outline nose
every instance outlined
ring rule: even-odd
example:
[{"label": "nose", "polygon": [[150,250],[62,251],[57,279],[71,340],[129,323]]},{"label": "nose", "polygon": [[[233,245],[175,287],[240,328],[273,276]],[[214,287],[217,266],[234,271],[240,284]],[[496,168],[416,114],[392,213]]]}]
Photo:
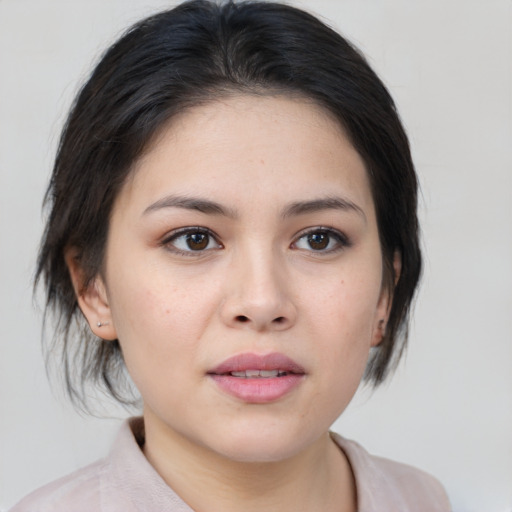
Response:
[{"label": "nose", "polygon": [[224,323],[234,328],[252,329],[259,332],[270,331],[283,331],[288,329],[295,323],[297,315],[296,306],[290,292],[290,281],[288,273],[279,259],[270,254],[265,255],[260,251],[256,254],[241,254],[231,265],[228,279],[226,296],[221,307],[221,315]]}]

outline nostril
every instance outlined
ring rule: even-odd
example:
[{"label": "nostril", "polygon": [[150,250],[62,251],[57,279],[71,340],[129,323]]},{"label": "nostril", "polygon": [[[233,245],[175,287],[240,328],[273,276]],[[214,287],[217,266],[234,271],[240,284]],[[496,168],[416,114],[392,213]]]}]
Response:
[{"label": "nostril", "polygon": [[236,319],[238,322],[245,323],[249,321],[249,318],[245,316],[241,315],[240,315],[236,317]]},{"label": "nostril", "polygon": [[285,320],[285,318],[281,316],[282,317],[278,317],[273,320],[274,323],[276,323],[280,324],[284,322]]}]

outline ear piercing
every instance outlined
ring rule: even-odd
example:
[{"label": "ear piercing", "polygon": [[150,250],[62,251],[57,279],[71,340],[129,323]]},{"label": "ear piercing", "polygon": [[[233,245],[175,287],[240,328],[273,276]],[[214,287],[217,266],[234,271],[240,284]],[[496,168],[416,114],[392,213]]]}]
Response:
[{"label": "ear piercing", "polygon": [[98,321],[96,325],[98,326],[96,327],[108,326],[109,324],[109,322],[104,322]]}]

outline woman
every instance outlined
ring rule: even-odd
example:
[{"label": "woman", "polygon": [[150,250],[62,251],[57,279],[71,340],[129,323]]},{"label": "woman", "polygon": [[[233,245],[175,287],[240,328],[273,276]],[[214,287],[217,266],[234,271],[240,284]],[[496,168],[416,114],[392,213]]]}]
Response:
[{"label": "woman", "polygon": [[130,403],[123,374],[126,368],[142,398],[143,416],[126,422],[108,458],[35,492],[12,510],[205,511],[252,509],[351,511],[449,511],[447,497],[437,481],[419,470],[369,455],[361,446],[328,432],[331,424],[344,411],[363,377],[377,386],[389,374],[404,348],[408,314],[421,269],[416,210],[417,183],[406,137],[389,93],[352,45],[310,15],[288,6],[262,2],[218,5],[194,0],[138,23],[108,50],[77,97],[64,129],[47,197],[51,210],[41,248],[37,276],[44,279],[49,310],[57,313],[58,329],[55,342],[63,348],[65,376],[71,398],[84,406],[86,382],[100,385],[121,402]]}]

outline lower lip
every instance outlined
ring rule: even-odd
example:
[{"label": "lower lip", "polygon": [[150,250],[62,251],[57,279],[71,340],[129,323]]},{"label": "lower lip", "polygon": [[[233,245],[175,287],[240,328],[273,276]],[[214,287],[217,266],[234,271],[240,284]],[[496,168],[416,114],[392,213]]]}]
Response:
[{"label": "lower lip", "polygon": [[277,401],[294,390],[301,382],[304,378],[304,374],[292,374],[280,377],[270,378],[241,378],[228,375],[223,375],[209,374],[212,378],[223,391],[247,403],[262,404]]}]

